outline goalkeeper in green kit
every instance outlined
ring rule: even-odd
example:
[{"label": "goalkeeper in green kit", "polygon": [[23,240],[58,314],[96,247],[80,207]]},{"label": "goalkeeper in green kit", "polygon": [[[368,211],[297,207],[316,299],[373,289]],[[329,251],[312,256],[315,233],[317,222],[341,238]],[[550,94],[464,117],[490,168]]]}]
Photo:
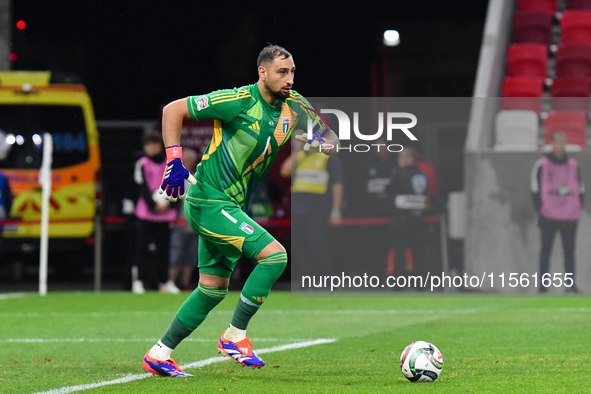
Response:
[{"label": "goalkeeper in green kit", "polygon": [[[171,201],[185,197],[185,179],[191,183],[186,194],[185,212],[188,222],[200,236],[198,254],[199,286],[182,305],[164,335],[144,356],[143,369],[156,375],[175,377],[189,377],[194,376],[181,370],[171,356],[172,351],[203,322],[209,312],[224,299],[228,291],[229,279],[236,263],[241,256],[256,260],[257,264],[244,285],[230,325],[218,341],[218,350],[243,365],[253,367],[264,367],[264,361],[254,353],[246,332],[247,324],[264,302],[272,286],[286,267],[287,255],[283,246],[246,214],[250,197],[293,132],[306,150],[312,149],[328,154],[336,153],[339,142],[335,133],[328,129],[305,99],[293,90],[295,65],[291,54],[280,46],[270,45],[262,50],[257,60],[259,80],[254,84],[230,90],[219,90],[205,95],[189,97],[171,102],[164,108],[162,124],[167,163],[160,190]],[[185,118],[197,120],[214,119],[214,134],[193,177],[182,163],[182,149],[179,145],[182,123]]]}]

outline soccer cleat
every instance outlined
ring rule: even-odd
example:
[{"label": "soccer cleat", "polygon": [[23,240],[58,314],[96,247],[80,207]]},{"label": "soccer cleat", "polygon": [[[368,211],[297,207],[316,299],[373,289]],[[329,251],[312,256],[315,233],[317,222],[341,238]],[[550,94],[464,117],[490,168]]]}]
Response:
[{"label": "soccer cleat", "polygon": [[194,375],[185,372],[181,370],[175,361],[171,358],[167,360],[163,361],[154,359],[149,356],[149,349],[143,360],[142,365],[145,370],[155,375],[163,376],[168,377],[194,377]]},{"label": "soccer cleat", "polygon": [[264,361],[253,352],[252,345],[249,340],[249,338],[245,338],[237,342],[233,342],[225,338],[223,333],[217,345],[219,351],[224,354],[234,359],[238,363],[244,366],[247,366],[255,368],[260,368],[265,366]]},{"label": "soccer cleat", "polygon": [[173,294],[177,294],[181,292],[181,290],[177,288],[175,284],[172,280],[168,280],[166,283],[162,284],[159,285],[159,291],[161,294],[168,293]]},{"label": "soccer cleat", "polygon": [[143,294],[145,293],[145,289],[143,285],[143,282],[139,280],[134,280],[132,284],[132,292],[135,294]]}]

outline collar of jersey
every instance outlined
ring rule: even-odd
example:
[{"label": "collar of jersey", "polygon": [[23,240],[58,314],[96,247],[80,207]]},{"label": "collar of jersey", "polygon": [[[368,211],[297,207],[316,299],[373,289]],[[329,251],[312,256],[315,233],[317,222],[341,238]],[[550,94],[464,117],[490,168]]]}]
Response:
[{"label": "collar of jersey", "polygon": [[253,84],[253,90],[257,93],[255,93],[257,98],[261,103],[262,101],[262,105],[266,107],[269,112],[272,113],[277,111],[281,111],[282,103],[284,103],[286,99],[278,99],[277,105],[273,106],[266,101],[262,96],[260,92],[258,87],[258,83]]}]

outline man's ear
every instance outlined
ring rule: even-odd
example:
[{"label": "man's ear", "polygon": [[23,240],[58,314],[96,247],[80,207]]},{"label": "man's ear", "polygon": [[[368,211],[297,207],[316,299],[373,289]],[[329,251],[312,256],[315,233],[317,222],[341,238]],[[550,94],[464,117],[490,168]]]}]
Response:
[{"label": "man's ear", "polygon": [[260,67],[259,65],[258,72],[259,78],[263,81],[265,81],[267,78],[267,71],[265,67],[261,65]]}]

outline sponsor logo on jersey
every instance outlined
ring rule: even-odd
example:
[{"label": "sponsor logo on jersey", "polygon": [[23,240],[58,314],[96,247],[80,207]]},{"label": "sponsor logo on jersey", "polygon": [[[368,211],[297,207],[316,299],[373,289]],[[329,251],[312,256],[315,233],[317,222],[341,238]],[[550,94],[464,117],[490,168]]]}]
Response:
[{"label": "sponsor logo on jersey", "polygon": [[195,102],[197,106],[197,110],[200,111],[208,107],[209,105],[207,96],[202,96],[204,97],[196,98],[195,97]]},{"label": "sponsor logo on jersey", "polygon": [[244,222],[243,221],[239,227],[241,230],[248,234],[252,234],[254,231],[253,227],[248,224]]},{"label": "sponsor logo on jersey", "polygon": [[283,118],[282,125],[282,130],[283,134],[287,134],[287,133],[289,129],[290,123],[290,119],[288,118],[284,119]]}]

